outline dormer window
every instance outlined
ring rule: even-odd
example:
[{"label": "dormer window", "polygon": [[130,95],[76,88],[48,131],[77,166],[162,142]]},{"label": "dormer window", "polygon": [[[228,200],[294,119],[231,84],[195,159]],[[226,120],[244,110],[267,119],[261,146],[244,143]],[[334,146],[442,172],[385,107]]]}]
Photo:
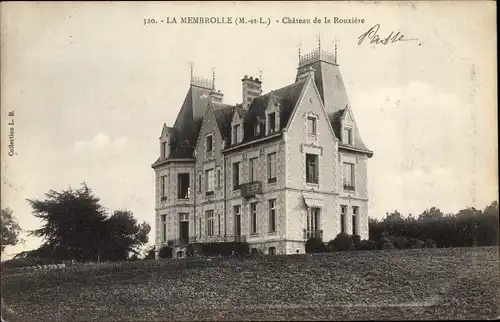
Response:
[{"label": "dormer window", "polygon": [[276,113],[273,112],[268,114],[268,122],[269,130],[268,134],[271,134],[276,132]]},{"label": "dormer window", "polygon": [[161,158],[164,159],[168,157],[168,143],[166,142],[162,142],[161,145]]},{"label": "dormer window", "polygon": [[213,148],[213,136],[211,135],[207,135],[206,138],[206,142],[205,146],[206,148],[206,152],[212,152]]},{"label": "dormer window", "polygon": [[352,132],[352,128],[346,127],[344,128],[343,137],[343,143],[348,145],[352,145],[353,143]]},{"label": "dormer window", "polygon": [[260,131],[260,123],[258,119],[257,119],[256,123],[254,125],[254,136],[258,136]]},{"label": "dormer window", "polygon": [[236,144],[240,142],[240,124],[237,124],[233,126],[232,135],[232,144]]}]

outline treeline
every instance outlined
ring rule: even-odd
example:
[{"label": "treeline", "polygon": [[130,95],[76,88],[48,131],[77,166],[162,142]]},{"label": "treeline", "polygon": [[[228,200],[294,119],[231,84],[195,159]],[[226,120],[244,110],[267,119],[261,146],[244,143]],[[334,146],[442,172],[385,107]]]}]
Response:
[{"label": "treeline", "polygon": [[426,210],[416,218],[412,216],[403,217],[397,210],[388,215],[383,220],[369,219],[369,239],[361,240],[359,236],[342,233],[326,243],[319,239],[309,239],[306,243],[306,253],[313,253],[358,250],[396,249],[462,247],[493,246],[499,246],[499,211],[498,202],[494,201],[483,210],[468,208],[461,210],[456,214],[450,214],[444,215],[438,208],[434,207]]},{"label": "treeline", "polygon": [[28,232],[28,234],[43,238],[44,242],[38,249],[17,254],[13,260],[3,262],[2,266],[11,264],[15,266],[17,262],[22,266],[22,262],[37,264],[57,263],[66,260],[71,260],[80,262],[117,261],[137,258],[141,247],[148,242],[148,235],[151,227],[145,222],[139,223],[132,212],[127,210],[116,210],[110,214],[100,203],[100,199],[83,183],[80,189],[70,189],[59,192],[51,190],[46,194],[44,200],[32,199],[27,200],[32,207],[34,216],[42,221],[42,228]]},{"label": "treeline", "polygon": [[499,244],[499,211],[498,202],[494,201],[482,210],[473,208],[468,208],[461,210],[455,214],[444,214],[437,208],[433,207],[426,210],[416,218],[412,216],[403,217],[398,211],[394,211],[382,220],[369,219],[369,239],[378,243],[384,239],[390,239],[395,243],[404,244],[405,240],[416,239],[423,241],[429,240],[435,243],[437,248],[450,247],[494,246]]}]

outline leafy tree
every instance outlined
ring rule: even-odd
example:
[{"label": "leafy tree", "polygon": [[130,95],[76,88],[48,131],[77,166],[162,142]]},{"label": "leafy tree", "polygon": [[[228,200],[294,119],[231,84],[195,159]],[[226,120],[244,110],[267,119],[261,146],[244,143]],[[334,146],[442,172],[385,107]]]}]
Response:
[{"label": "leafy tree", "polygon": [[435,207],[431,207],[430,209],[426,209],[422,214],[420,214],[418,219],[422,221],[423,220],[428,220],[439,219],[443,218],[444,214],[437,208]]},{"label": "leafy tree", "polygon": [[105,241],[106,231],[104,230],[106,218],[105,212],[99,202],[100,201],[87,186],[84,182],[81,188],[76,190],[70,188],[61,192],[50,190],[46,195],[46,200],[27,199],[33,209],[35,217],[41,219],[44,223],[42,228],[31,231],[30,234],[44,238],[48,247],[53,249],[60,247],[62,250],[61,256],[65,259],[88,260],[98,260],[98,252],[100,247]]},{"label": "leafy tree", "polygon": [[104,225],[105,236],[101,238],[106,242],[102,246],[101,255],[103,259],[113,261],[120,260],[124,260],[128,258],[129,254],[138,255],[141,246],[148,242],[148,235],[151,229],[149,225],[145,222],[138,224],[136,219],[134,218],[133,213],[127,210],[116,210],[112,216],[105,220]]},{"label": "leafy tree", "polygon": [[36,217],[42,220],[43,224],[42,228],[30,232],[29,234],[44,238],[44,244],[37,250],[30,252],[28,256],[37,256],[45,258],[74,259],[79,261],[124,260],[128,259],[130,254],[137,255],[139,247],[147,243],[150,226],[145,222],[139,224],[129,210],[117,210],[109,218],[98,199],[84,182],[80,188],[75,190],[71,188],[60,192],[50,190],[45,196],[45,200],[28,200]]},{"label": "leafy tree", "polygon": [[12,210],[8,208],[4,209],[1,209],[1,220],[0,224],[1,230],[1,251],[3,252],[7,246],[14,246],[20,242],[19,235],[21,229],[16,219],[12,214]]}]

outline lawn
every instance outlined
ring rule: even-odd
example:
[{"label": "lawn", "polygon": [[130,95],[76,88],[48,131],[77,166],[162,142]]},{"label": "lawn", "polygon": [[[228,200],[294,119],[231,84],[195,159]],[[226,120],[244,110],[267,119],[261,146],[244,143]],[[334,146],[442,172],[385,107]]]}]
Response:
[{"label": "lawn", "polygon": [[330,253],[311,255],[271,256],[255,259],[200,259],[147,261],[56,269],[46,272],[5,273],[1,276],[4,317],[7,321],[140,320],[351,320],[367,320],[496,318],[500,315],[499,247],[482,247],[476,248],[426,249]]}]

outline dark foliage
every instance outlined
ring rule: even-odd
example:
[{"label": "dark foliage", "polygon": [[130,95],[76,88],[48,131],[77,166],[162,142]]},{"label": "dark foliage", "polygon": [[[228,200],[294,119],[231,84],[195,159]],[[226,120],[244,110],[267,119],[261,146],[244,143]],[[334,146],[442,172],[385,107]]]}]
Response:
[{"label": "dark foliage", "polygon": [[375,241],[369,240],[363,240],[357,245],[356,246],[356,250],[362,250],[360,251],[367,250],[376,250],[377,248],[377,244]]},{"label": "dark foliage", "polygon": [[129,258],[130,254],[137,255],[139,247],[147,243],[150,226],[145,222],[139,224],[130,211],[124,210],[117,210],[109,218],[98,199],[84,183],[81,188],[76,190],[70,188],[61,192],[50,190],[46,195],[45,200],[28,200],[33,210],[35,216],[43,222],[42,228],[30,232],[29,234],[44,238],[45,242],[39,249],[29,252],[25,256],[33,258],[37,257],[63,260],[92,261],[110,261],[125,260]]},{"label": "dark foliage", "polygon": [[353,240],[353,236],[351,236],[345,233],[339,233],[336,237],[335,239],[331,240],[328,244],[328,248],[332,251],[343,251],[354,250],[355,248]]},{"label": "dark foliage", "polygon": [[[371,219],[369,221],[369,231],[370,239],[376,241],[379,247],[388,240],[382,241],[383,236],[390,236],[395,248],[448,247],[498,246],[498,236],[499,215],[498,202],[493,202],[483,210],[479,210],[474,208],[468,208],[460,210],[456,215],[449,214],[445,215],[438,209],[434,207],[426,210],[415,219],[414,217],[403,218],[398,211],[388,214],[386,218],[382,221]],[[405,237],[407,240],[406,244],[404,241]]]},{"label": "dark foliage", "polygon": [[155,259],[155,248],[156,247],[152,246],[148,248],[147,248],[145,252],[144,259],[146,260],[150,260]]},{"label": "dark foliage", "polygon": [[326,252],[329,250],[328,249],[320,238],[309,238],[306,242],[305,247],[306,253],[321,253]]}]

